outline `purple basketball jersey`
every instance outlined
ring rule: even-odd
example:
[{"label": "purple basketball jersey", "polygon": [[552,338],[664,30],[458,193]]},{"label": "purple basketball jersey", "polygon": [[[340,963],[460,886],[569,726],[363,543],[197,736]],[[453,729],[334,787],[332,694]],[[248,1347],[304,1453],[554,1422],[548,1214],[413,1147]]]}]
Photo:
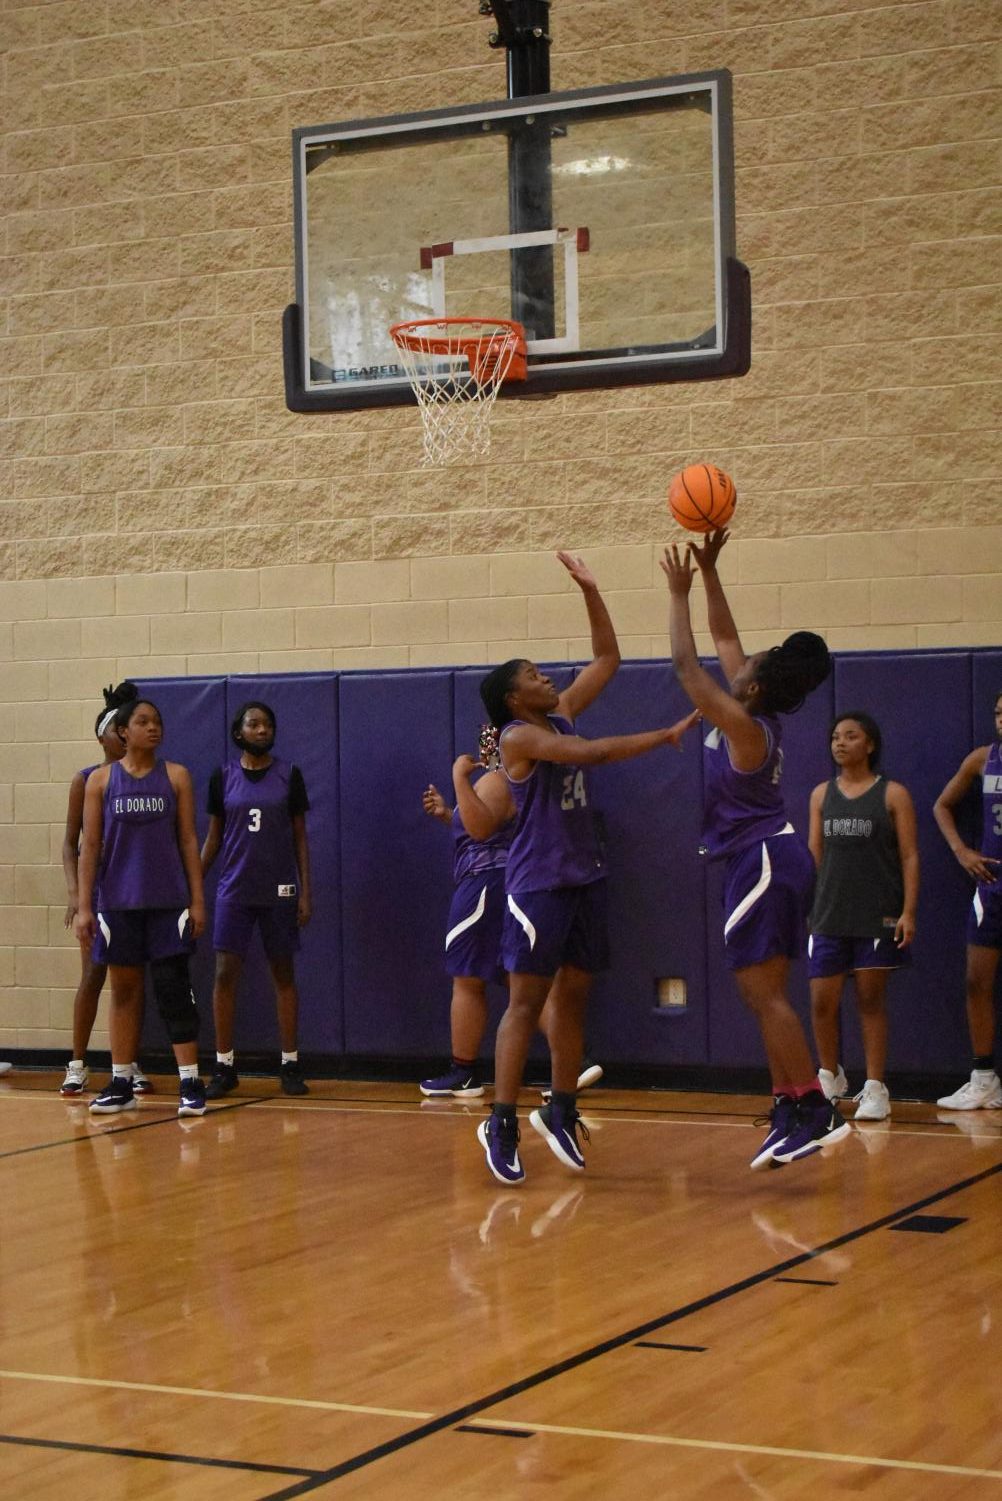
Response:
[{"label": "purple basketball jersey", "polygon": [[457,806],[453,813],[451,826],[454,840],[454,880],[457,885],[466,876],[506,866],[516,822],[512,820],[487,839],[478,841],[466,832]]},{"label": "purple basketball jersey", "polygon": [[248,906],[270,906],[290,901],[298,891],[298,872],[289,807],[291,764],[275,757],[262,777],[249,778],[238,761],[230,761],[221,769],[224,812],[217,897]]},{"label": "purple basketball jersey", "polygon": [[[508,859],[506,889],[510,893],[587,885],[606,876],[606,868],[597,837],[593,814],[589,804],[587,774],[583,767],[539,760],[523,781],[508,780],[517,813],[515,830]],[[574,733],[569,720],[551,714],[548,718],[555,731],[564,735]],[[510,728],[523,721],[514,720],[501,731],[501,747]]]},{"label": "purple basketball jersey", "polygon": [[[995,742],[989,748],[982,777],[983,824],[980,845],[981,853],[993,859],[1002,860],[1002,744]],[[1002,866],[994,882],[978,884],[978,896],[982,898],[993,897],[997,899],[1002,891]]]},{"label": "purple basketball jersey", "polygon": [[740,772],[732,766],[727,742],[721,731],[712,727],[704,741],[704,773],[705,777],[703,843],[706,853],[714,859],[733,855],[764,839],[781,832],[788,822],[780,787],[783,759],[779,718],[770,716],[755,716],[766,735],[766,757],[762,765],[752,772]]},{"label": "purple basketball jersey", "polygon": [[104,797],[103,846],[97,886],[101,894],[101,910],[152,909],[183,909],[189,902],[189,889],[178,846],[176,822],[176,797],[164,762],[158,759],[147,776],[138,779],[126,771],[121,761],[112,764]]}]

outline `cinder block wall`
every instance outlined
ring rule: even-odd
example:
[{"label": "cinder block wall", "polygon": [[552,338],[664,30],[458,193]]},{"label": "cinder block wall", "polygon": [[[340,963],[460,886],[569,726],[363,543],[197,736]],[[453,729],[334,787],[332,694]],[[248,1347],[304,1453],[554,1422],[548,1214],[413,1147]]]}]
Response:
[{"label": "cinder block wall", "polygon": [[501,412],[491,461],[444,478],[418,470],[418,428],[410,411],[308,418],[283,408],[278,318],[292,295],[289,134],[293,126],[503,96],[505,67],[472,0],[310,0],[281,4],[260,0],[2,0],[0,98],[0,695],[8,707],[0,723],[0,1049],[66,1046],[78,955],[65,934],[59,853],[67,780],[89,758],[100,685],[120,676],[480,662],[518,653],[554,660],[582,653],[580,608],[550,555],[558,545],[583,550],[606,586],[627,654],[646,657],[666,651],[657,546],[667,534],[663,490],[680,463],[711,456],[734,473],[740,493],[735,542],[725,556],[738,618],[752,647],[798,626],[820,628],[837,649],[997,643],[1002,627],[1000,441],[1002,298],[1002,16],[996,0],[634,0],[553,0],[554,89],[727,65],[735,74],[739,252],[752,270],[755,304],[754,369],[742,382],[572,396]]}]

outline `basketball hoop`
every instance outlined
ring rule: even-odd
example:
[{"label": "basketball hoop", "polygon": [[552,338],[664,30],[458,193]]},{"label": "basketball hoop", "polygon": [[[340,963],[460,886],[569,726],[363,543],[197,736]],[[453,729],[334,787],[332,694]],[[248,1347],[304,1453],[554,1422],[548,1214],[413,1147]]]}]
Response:
[{"label": "basketball hoop", "polygon": [[401,355],[401,362],[418,402],[424,429],[424,465],[439,465],[484,457],[490,446],[490,421],[494,403],[503,382],[526,380],[526,342],[522,325],[508,320],[467,317],[421,319],[393,324],[388,331]]}]

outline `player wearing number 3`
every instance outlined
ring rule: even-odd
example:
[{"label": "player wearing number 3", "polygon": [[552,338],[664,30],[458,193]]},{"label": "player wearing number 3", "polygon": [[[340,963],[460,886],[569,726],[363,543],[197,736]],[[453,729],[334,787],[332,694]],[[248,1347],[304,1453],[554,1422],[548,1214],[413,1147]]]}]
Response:
[{"label": "player wearing number 3", "polygon": [[481,684],[481,697],[499,737],[500,758],[517,814],[507,865],[502,961],[510,976],[510,1001],[497,1033],[494,1107],[477,1132],[491,1172],[503,1184],[517,1184],[525,1176],[519,1159],[516,1102],[528,1050],[555,975],[548,1035],[552,1059],[551,1103],[531,1113],[530,1122],[564,1164],[579,1171],[585,1167],[577,1135],[582,1128],[576,1109],[576,1088],[582,1060],[585,1006],[593,975],[608,967],[605,866],[589,804],[587,768],[604,762],[628,759],[678,741],[698,717],[694,712],[670,728],[591,740],[575,734],[571,722],[597,698],[616,672],[620,658],[615,632],[595,580],[582,561],[563,552],[556,554],[582,592],[588,613],[594,658],[561,694],[534,663],[516,658],[495,669]]},{"label": "player wearing number 3", "polygon": [[259,928],[276,992],[282,1053],[279,1079],[284,1093],[298,1096],[309,1092],[299,1066],[297,1040],[298,999],[292,959],[299,946],[299,932],[311,916],[309,860],[305,818],[310,805],[300,768],[272,755],[277,730],[274,710],[259,701],[242,705],[231,724],[231,736],[241,756],[213,772],[208,788],[209,830],[200,856],[204,875],[220,854],[221,861],[213,928],[216,967],[213,1002],[217,1052],[215,1069],[207,1089],[208,1098],[221,1098],[239,1084],[233,1049],[235,998],[241,970],[255,927]]}]

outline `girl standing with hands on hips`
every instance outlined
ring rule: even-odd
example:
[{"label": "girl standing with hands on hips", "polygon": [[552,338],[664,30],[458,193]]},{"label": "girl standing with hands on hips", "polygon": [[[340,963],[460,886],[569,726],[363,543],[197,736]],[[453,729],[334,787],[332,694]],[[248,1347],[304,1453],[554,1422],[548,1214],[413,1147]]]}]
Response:
[{"label": "girl standing with hands on hips", "polygon": [[[730,534],[718,529],[700,546],[690,542],[682,555],[676,545],[666,548],[662,568],[669,582],[671,651],[679,682],[711,728],[704,741],[705,804],[702,842],[710,858],[726,860],[724,952],[742,998],[759,1024],[771,1072],[774,1100],[769,1132],[750,1163],[754,1171],[798,1160],[846,1136],[851,1129],[822,1091],[804,1031],[786,993],[790,960],[803,953],[814,884],[814,866],[809,850],[787,819],[780,785],[783,767],[781,714],[794,712],[830,674],[831,664],[825,641],[811,632],[796,632],[771,650],[745,655],[715,564]],[[707,600],[709,628],[729,690],[722,688],[699,663],[691,624],[689,599],[695,564],[702,575]]]},{"label": "girl standing with hands on hips", "polygon": [[915,811],[909,792],[900,782],[886,781],[878,770],[882,746],[880,727],[866,711],[854,710],[836,717],[829,735],[831,754],[839,775],[815,787],[810,798],[809,846],[819,872],[808,949],[813,1028],[820,1061],[819,1080],[828,1099],[842,1097],[848,1085],[839,1058],[839,1011],[844,982],[852,972],[865,1053],[866,1079],[857,1100],[856,1120],[883,1120],[890,1115],[890,1099],[884,1076],[887,1048],[886,988],[888,972],[910,963],[909,946],[914,938],[919,882],[919,860]]},{"label": "girl standing with hands on hips", "polygon": [[79,943],[91,942],[94,962],[108,964],[112,994],[109,1022],[113,1078],[89,1106],[94,1113],[111,1114],[137,1107],[130,1063],[136,1058],[141,1024],[145,967],[149,964],[156,1003],[170,1038],[180,1073],[179,1116],[205,1114],[205,1087],[198,1076],[197,1045],[199,1018],[189,979],[189,955],[206,922],[191,778],[185,766],[157,757],[164,731],[159,709],[136,694],[117,711],[115,723],[126,750],[121,760],[95,769],[87,780],[79,868],[79,902],[73,928]]}]

